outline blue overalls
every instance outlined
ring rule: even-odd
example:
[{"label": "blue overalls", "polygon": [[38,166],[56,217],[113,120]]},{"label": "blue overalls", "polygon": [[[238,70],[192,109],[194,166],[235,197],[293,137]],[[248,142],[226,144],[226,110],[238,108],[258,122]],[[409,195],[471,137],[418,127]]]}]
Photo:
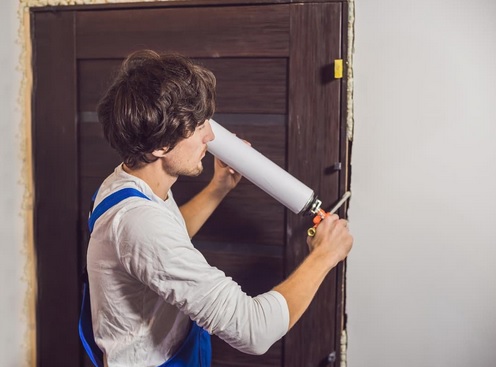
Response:
[{"label": "blue overalls", "polygon": [[[211,363],[211,346],[210,335],[204,330],[192,321],[190,330],[183,343],[172,357],[163,364],[157,367],[210,367]],[[103,353],[95,343],[92,325],[88,278],[83,279],[83,298],[79,322],[79,335],[82,343],[90,359],[96,367],[104,367],[103,357]],[[105,198],[92,212],[88,221],[90,233],[92,232],[96,220],[104,213],[113,206],[125,199],[134,196],[141,197],[148,200],[151,200],[138,190],[130,188],[125,188],[114,193]]]}]

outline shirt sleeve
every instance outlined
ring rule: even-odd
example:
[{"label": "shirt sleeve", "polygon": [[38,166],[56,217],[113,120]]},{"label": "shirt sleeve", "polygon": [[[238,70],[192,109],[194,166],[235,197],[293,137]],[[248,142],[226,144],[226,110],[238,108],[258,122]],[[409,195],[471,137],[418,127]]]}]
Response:
[{"label": "shirt sleeve", "polygon": [[144,205],[128,211],[122,218],[116,232],[119,256],[124,267],[130,274],[162,297],[169,303],[175,306],[210,333],[218,336],[234,348],[249,354],[263,354],[275,342],[287,333],[289,323],[289,313],[286,301],[280,293],[273,290],[254,297],[248,296],[232,278],[228,277],[220,270],[209,265],[201,253],[192,245],[186,230],[178,219],[151,205]]}]

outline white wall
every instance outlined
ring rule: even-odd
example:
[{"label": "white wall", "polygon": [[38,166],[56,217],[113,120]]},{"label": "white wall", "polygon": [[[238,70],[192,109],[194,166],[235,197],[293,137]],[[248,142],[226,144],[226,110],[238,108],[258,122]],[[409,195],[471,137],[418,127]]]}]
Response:
[{"label": "white wall", "polygon": [[27,319],[24,315],[24,300],[26,289],[26,283],[23,279],[24,273],[23,219],[21,209],[23,190],[21,183],[21,164],[20,131],[21,121],[20,108],[18,101],[21,75],[17,70],[19,58],[19,47],[16,43],[18,29],[17,6],[17,0],[2,0],[0,6],[0,183],[0,334],[0,365],[8,367],[16,367],[25,366],[26,360],[25,335]]},{"label": "white wall", "polygon": [[353,148],[352,200],[349,215],[356,242],[348,263],[349,367],[495,367],[496,360],[496,1],[492,0],[356,0],[355,102],[355,136]]}]

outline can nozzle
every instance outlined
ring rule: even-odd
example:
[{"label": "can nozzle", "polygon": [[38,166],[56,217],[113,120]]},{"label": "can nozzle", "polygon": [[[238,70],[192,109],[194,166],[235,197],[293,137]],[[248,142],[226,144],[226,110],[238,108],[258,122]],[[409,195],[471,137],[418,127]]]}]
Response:
[{"label": "can nozzle", "polygon": [[315,214],[316,214],[313,219],[314,226],[308,229],[306,234],[310,237],[311,237],[315,236],[317,227],[320,223],[325,217],[335,213],[351,196],[351,192],[347,191],[333,208],[328,212],[326,212],[322,209],[320,209],[320,205],[319,204],[319,208]]}]

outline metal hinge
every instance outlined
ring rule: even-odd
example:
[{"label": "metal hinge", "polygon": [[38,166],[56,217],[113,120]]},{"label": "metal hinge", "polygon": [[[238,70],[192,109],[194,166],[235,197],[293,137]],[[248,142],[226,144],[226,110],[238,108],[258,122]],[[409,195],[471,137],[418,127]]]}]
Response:
[{"label": "metal hinge", "polygon": [[336,360],[336,352],[332,352],[328,355],[327,360],[327,362],[330,363],[334,363]]},{"label": "metal hinge", "polygon": [[333,173],[342,169],[342,163],[340,162],[335,162],[335,163],[325,168],[325,174],[329,174]]}]

